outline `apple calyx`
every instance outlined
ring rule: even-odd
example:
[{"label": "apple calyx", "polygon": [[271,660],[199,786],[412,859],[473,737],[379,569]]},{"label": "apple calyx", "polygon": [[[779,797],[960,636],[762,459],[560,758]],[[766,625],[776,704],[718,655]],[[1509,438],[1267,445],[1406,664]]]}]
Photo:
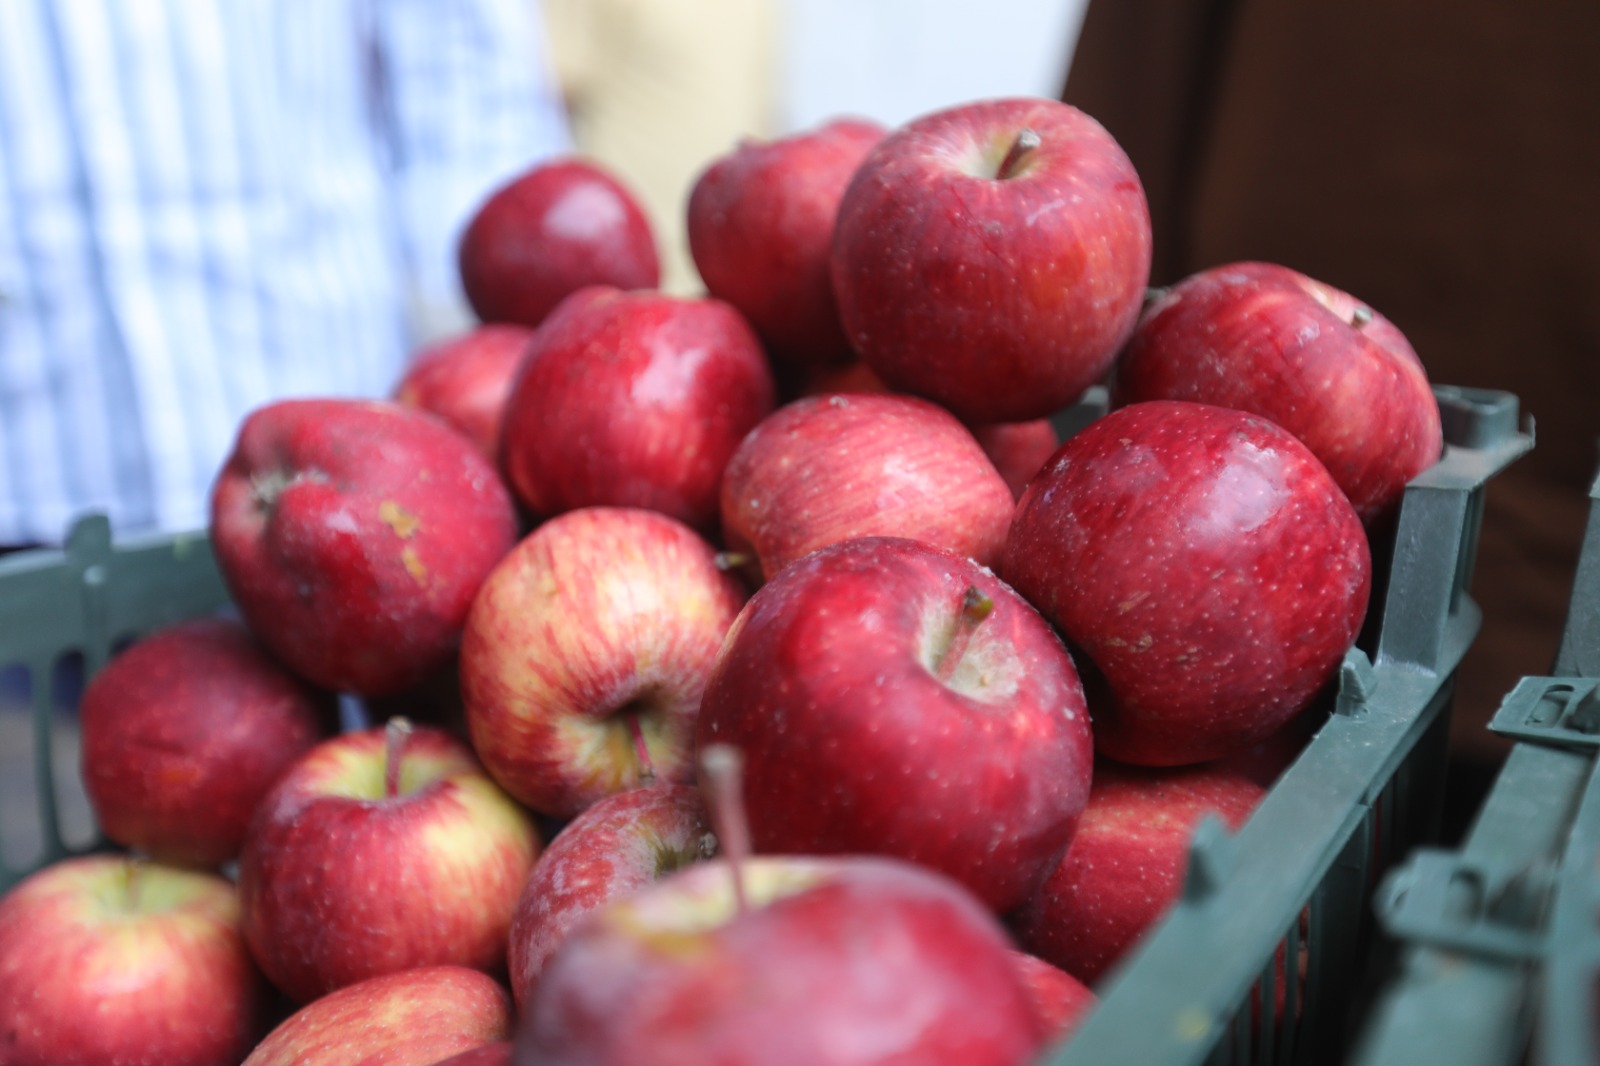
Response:
[{"label": "apple calyx", "polygon": [[997,180],[1007,180],[1015,176],[1031,154],[1042,143],[1040,135],[1032,129],[1024,127],[1017,135],[1000,163],[995,176]]},{"label": "apple calyx", "polygon": [[384,797],[391,800],[400,795],[401,773],[405,746],[414,729],[410,720],[403,716],[396,716],[388,720],[385,726],[385,736]]},{"label": "apple calyx", "polygon": [[962,600],[961,608],[951,637],[935,663],[934,674],[942,682],[948,683],[959,665],[977,628],[992,612],[995,605],[993,600],[975,586],[968,586]]},{"label": "apple calyx", "polygon": [[718,853],[718,840],[714,833],[706,832],[686,847],[661,847],[656,854],[655,878],[659,880],[676,871],[715,857]]},{"label": "apple calyx", "polygon": [[731,745],[719,743],[706,746],[700,756],[703,792],[706,798],[706,807],[719,851],[726,859],[730,870],[736,912],[742,914],[749,910],[744,877],[744,868],[751,855],[750,831],[742,791],[743,756],[741,751]]}]

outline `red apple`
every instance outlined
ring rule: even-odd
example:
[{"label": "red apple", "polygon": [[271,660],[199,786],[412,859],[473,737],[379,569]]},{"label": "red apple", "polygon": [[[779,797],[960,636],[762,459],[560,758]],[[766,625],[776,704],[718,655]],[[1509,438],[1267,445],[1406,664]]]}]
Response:
[{"label": "red apple", "polygon": [[247,415],[214,489],[210,532],[219,567],[244,620],[259,639],[291,669],[320,687],[362,695],[381,695],[406,689],[446,665],[458,647],[462,625],[481,580],[517,540],[517,518],[511,496],[495,469],[467,439],[432,417],[391,402],[330,399],[291,399],[272,402]]},{"label": "red apple", "polygon": [[584,506],[642,507],[663,512],[709,535],[716,532],[722,471],[743,436],[773,409],[775,385],[765,354],[747,323],[732,307],[718,300],[681,298],[653,292],[624,293],[614,289],[587,289],[565,302],[536,333],[506,406],[502,465],[516,496],[533,514],[546,517]]},{"label": "red apple", "polygon": [[826,395],[832,393],[887,393],[892,391],[871,369],[864,361],[856,359],[843,363],[806,368],[798,383],[798,395],[793,397]]},{"label": "red apple", "polygon": [[1060,436],[1050,418],[1042,418],[1025,422],[995,423],[973,427],[972,432],[1016,498],[1020,498],[1027,484],[1053,455],[1061,443]]},{"label": "red apple", "polygon": [[434,1066],[513,1066],[515,1045],[508,1039],[479,1046],[438,1061]]},{"label": "red apple", "polygon": [[747,594],[738,580],[719,566],[716,548],[683,523],[652,510],[595,507],[570,511],[537,527],[488,576],[467,620],[460,658],[463,702],[473,745],[496,780],[523,803],[552,818],[570,818],[605,796],[654,780],[687,782],[693,778],[693,726],[710,666]]},{"label": "red apple", "polygon": [[[1027,482],[1054,453],[1061,441],[1052,419],[1042,418],[1020,423],[993,423],[969,427],[977,441],[1012,491],[1019,498]],[[800,387],[803,395],[824,395],[828,393],[882,393],[891,391],[865,362],[857,361],[819,369],[807,377]]]},{"label": "red apple", "polygon": [[629,895],[686,865],[712,856],[717,846],[698,788],[667,783],[615,794],[598,801],[561,829],[541,856],[524,887],[511,923],[509,957],[510,982],[515,1001],[522,1010],[532,1001],[544,964],[574,926],[605,903]]},{"label": "red apple", "polygon": [[277,1026],[244,1060],[244,1066],[432,1066],[464,1052],[509,1042],[514,1032],[513,1008],[508,991],[494,979],[474,969],[445,965],[414,968],[371,978],[340,988],[304,1006]]},{"label": "red apple", "polygon": [[[1043,1044],[1042,1026],[1010,956],[1010,943],[994,918],[958,884],[923,868],[890,859],[766,857],[731,866],[721,859],[694,865],[600,910],[572,933],[550,962],[518,1037],[519,1060],[544,1066],[717,1063],[726,1066],[921,1064],[925,1066],[980,1066],[1028,1063]],[[736,893],[731,870],[742,870]]]},{"label": "red apple", "polygon": [[567,157],[536,164],[492,192],[476,210],[463,231],[457,254],[464,293],[480,320],[537,326],[568,294],[590,285],[610,285],[623,289],[655,288],[661,279],[658,249],[647,217],[634,192],[606,168],[587,158]]},{"label": "red apple", "polygon": [[1013,961],[1030,994],[1036,1013],[1040,1018],[1051,1041],[1062,1041],[1072,1034],[1082,1020],[1096,1005],[1097,997],[1088,986],[1062,969],[1034,955],[1016,949],[1012,954]]},{"label": "red apple", "polygon": [[1348,294],[1282,265],[1260,262],[1239,262],[1214,267],[1184,278],[1148,306],[1116,368],[1113,402],[1118,405],[1154,399],[1185,400],[1236,408],[1264,416],[1287,428],[1316,454],[1367,522],[1394,510],[1407,482],[1438,459],[1442,448],[1440,413],[1423,365],[1404,335],[1388,320]]},{"label": "red apple", "polygon": [[178,865],[217,866],[236,857],[255,806],[288,765],[331,731],[337,719],[332,696],[312,689],[263,652],[240,622],[218,616],[178,623],[148,635],[117,655],[87,683],[80,705],[82,779],[96,822],[109,840]]},{"label": "red apple", "polygon": [[1121,761],[1153,766],[1195,763],[1240,751],[1271,735],[1306,707],[1331,678],[1362,626],[1371,586],[1371,556],[1360,518],[1321,463],[1289,432],[1259,416],[1213,406],[1173,401],[1153,401],[1117,409],[1070,437],[1024,492],[1008,539],[1001,573],[1060,629],[1084,673],[1098,751]]},{"label": "red apple", "polygon": [[905,539],[868,537],[841,542],[792,563],[754,595],[729,634],[702,698],[697,744],[726,743],[744,753],[751,838],[756,851],[795,853],[872,853],[899,856],[947,873],[1000,912],[1026,899],[1066,846],[1088,795],[1093,745],[1082,685],[1063,645],[1040,614],[986,569],[954,553]]},{"label": "red apple", "polygon": [[748,318],[775,359],[791,365],[826,364],[847,360],[853,353],[841,327],[830,274],[830,253],[840,198],[863,157],[887,132],[878,122],[856,118],[841,118],[773,140],[748,139],[707,166],[693,182],[687,204],[687,235],[694,262],[709,292],[733,305]]},{"label": "red apple", "polygon": [[1124,151],[1097,121],[1072,106],[1051,99],[1011,98],[970,102],[920,117],[889,133],[862,162],[840,204],[830,261],[844,331],[860,355],[893,389],[929,397],[972,424],[1033,420],[1054,414],[1103,378],[1133,327],[1148,286],[1152,243],[1150,218],[1142,185]]},{"label": "red apple", "polygon": [[1180,768],[1138,768],[1102,761],[1096,765],[1090,798],[1070,847],[1031,899],[1012,916],[1013,926],[1026,949],[1090,985],[1099,981],[1180,897],[1192,831],[1206,814],[1215,814],[1236,832],[1265,795],[1265,788],[1225,761]]},{"label": "red apple", "polygon": [[58,861],[25,877],[0,898],[0,1061],[10,1066],[56,1066],[69,1063],[116,1063],[131,1066],[207,1066],[240,1061],[268,1026],[268,990],[241,936],[239,901],[233,885],[216,874],[107,854]]},{"label": "red apple", "polygon": [[416,353],[393,390],[393,398],[401,404],[425,410],[446,421],[468,437],[491,462],[498,463],[503,413],[513,380],[533,332],[529,327],[505,323],[480,325],[464,333],[435,342]]},{"label": "red apple", "polygon": [[504,970],[511,915],[541,845],[531,818],[490,779],[468,747],[443,731],[406,725],[396,718],[386,727],[342,734],[313,748],[283,776],[258,810],[240,858],[239,879],[245,933],[253,954],[274,984],[295,1002],[306,1003],[333,990],[378,975],[426,965],[460,965],[498,974]]},{"label": "red apple", "polygon": [[775,410],[746,436],[726,466],[721,489],[723,535],[730,550],[750,555],[767,580],[804,554],[845,539],[872,535],[909,537],[971,557],[986,566],[998,560],[1015,504],[1011,491],[970,431],[940,406],[908,395],[838,393],[801,398]]}]

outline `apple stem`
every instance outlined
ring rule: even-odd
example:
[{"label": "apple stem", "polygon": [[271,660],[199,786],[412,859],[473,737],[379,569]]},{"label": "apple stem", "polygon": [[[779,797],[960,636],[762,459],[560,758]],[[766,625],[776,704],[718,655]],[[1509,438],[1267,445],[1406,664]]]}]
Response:
[{"label": "apple stem", "polygon": [[655,782],[656,772],[648,748],[640,715],[629,712],[626,716],[628,727],[632,740],[641,783],[647,785]]},{"label": "apple stem", "polygon": [[1017,135],[1000,164],[996,176],[997,180],[1005,180],[1014,176],[1029,155],[1042,143],[1039,134],[1030,128],[1024,128]]},{"label": "apple stem", "polygon": [[384,789],[385,797],[392,799],[400,794],[400,781],[404,750],[406,744],[413,731],[413,726],[409,719],[402,716],[396,716],[388,720],[385,727],[385,758]]},{"label": "apple stem", "polygon": [[1358,305],[1351,315],[1350,324],[1353,328],[1360,330],[1373,320],[1374,313],[1370,308],[1364,305]]},{"label": "apple stem", "polygon": [[713,563],[717,569],[725,572],[739,569],[744,567],[753,560],[748,553],[736,551],[720,551],[714,556]]},{"label": "apple stem", "polygon": [[701,753],[702,791],[706,799],[707,812],[718,841],[718,853],[726,859],[730,869],[736,909],[742,915],[748,908],[744,879],[744,866],[751,854],[748,818],[742,793],[743,755],[739,749],[724,743],[715,743],[706,746]]},{"label": "apple stem", "polygon": [[976,629],[990,614],[994,607],[994,601],[975,586],[969,586],[965,592],[954,632],[935,667],[935,675],[941,681],[948,682],[959,664]]}]

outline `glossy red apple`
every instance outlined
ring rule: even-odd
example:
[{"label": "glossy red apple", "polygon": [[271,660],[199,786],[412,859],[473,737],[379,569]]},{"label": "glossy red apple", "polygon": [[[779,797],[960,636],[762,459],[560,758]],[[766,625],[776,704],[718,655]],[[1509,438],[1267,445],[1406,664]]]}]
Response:
[{"label": "glossy red apple", "polygon": [[1072,1034],[1082,1020],[1096,1005],[1097,997],[1087,985],[1064,970],[1032,954],[1016,949],[1011,956],[1030,994],[1036,1013],[1040,1018],[1051,1041],[1062,1041]]},{"label": "glossy red apple", "polygon": [[464,293],[480,320],[537,326],[568,294],[590,285],[611,285],[624,290],[655,288],[660,282],[660,261],[654,233],[635,193],[607,168],[585,157],[567,157],[538,163],[495,190],[479,205],[464,229],[457,253]]},{"label": "glossy red apple", "polygon": [[491,462],[498,463],[503,413],[513,380],[533,331],[529,327],[505,323],[480,325],[461,334],[436,341],[415,354],[395,387],[392,397],[399,403],[431,412],[465,434]]},{"label": "glossy red apple", "polygon": [[1229,761],[1177,768],[1139,768],[1103,760],[1096,765],[1090,798],[1070,847],[1031,899],[1011,917],[1022,946],[1089,985],[1098,982],[1179,899],[1193,830],[1206,814],[1214,814],[1237,832],[1267,792],[1248,772],[1231,766]]},{"label": "glossy red apple", "polygon": [[[979,444],[1013,492],[1019,498],[1028,480],[1037,472],[1060,444],[1060,436],[1052,419],[1042,418],[1020,423],[993,423],[969,427]],[[830,393],[882,393],[891,391],[865,362],[857,360],[840,365],[821,368],[805,376],[800,388],[803,395],[824,395]]]},{"label": "glossy red apple", "polygon": [[429,415],[391,402],[344,399],[287,399],[270,403],[247,415],[214,489],[210,528],[212,545],[230,593],[251,630],[287,667],[322,688],[362,695],[384,695],[411,687],[447,664],[458,648],[462,624],[481,580],[517,540],[517,518],[510,494],[494,468],[466,438]]},{"label": "glossy red apple", "polygon": [[333,730],[338,718],[331,694],[314,690],[268,656],[239,621],[219,617],[190,620],[153,632],[119,653],[87,683],[80,705],[82,779],[96,822],[109,840],[151,856],[179,864],[216,867],[237,857],[249,821],[260,799],[294,760]]},{"label": "glossy red apple", "polygon": [[1053,455],[1061,443],[1060,435],[1051,419],[1042,418],[1025,422],[993,423],[972,428],[975,437],[1013,493],[1019,500],[1027,484]]},{"label": "glossy red apple", "polygon": [[240,1061],[268,1027],[268,990],[241,935],[239,901],[233,885],[219,875],[109,854],[62,860],[30,874],[0,897],[0,1061],[10,1066],[57,1066],[68,1063],[125,1063],[129,1066],[206,1066]]},{"label": "glossy red apple", "polygon": [[506,557],[485,582],[467,620],[460,658],[462,693],[472,743],[497,782],[532,809],[558,819],[571,818],[601,798],[654,780],[686,783],[693,778],[693,729],[707,675],[725,634],[747,596],[741,583],[719,565],[717,551],[705,538],[674,518],[649,510],[595,507],[570,511],[540,525]]},{"label": "glossy red apple", "polygon": [[722,471],[744,435],[773,409],[775,385],[765,354],[748,324],[732,307],[718,300],[682,298],[653,292],[624,293],[614,289],[586,289],[561,305],[534,337],[506,405],[502,466],[515,495],[531,513],[544,518],[585,506],[639,507],[660,511],[709,535],[716,532]]},{"label": "glossy red apple", "polygon": [[1071,106],[1051,99],[1005,98],[970,102],[922,116],[890,132],[861,163],[840,204],[830,265],[842,323],[853,346],[890,387],[941,402],[969,424],[1026,421],[1054,414],[1103,378],[1134,325],[1148,285],[1152,243],[1150,216],[1140,179],[1120,146],[1094,118]]},{"label": "glossy red apple", "polygon": [[1440,414],[1424,366],[1396,325],[1350,295],[1280,264],[1239,261],[1210,268],[1184,278],[1149,305],[1116,367],[1113,402],[1119,405],[1153,399],[1185,400],[1236,408],[1264,416],[1287,428],[1316,454],[1367,522],[1394,510],[1407,482],[1438,459],[1442,448]]},{"label": "glossy red apple", "polygon": [[421,966],[460,965],[498,974],[504,970],[510,921],[519,894],[539,852],[540,842],[532,818],[494,783],[466,745],[440,730],[406,725],[397,718],[384,727],[347,733],[319,744],[292,766],[264,801],[249,831],[238,867],[244,930],[253,954],[274,985],[299,1004],[367,978]]},{"label": "glossy red apple", "polygon": [[733,305],[749,319],[774,359],[793,365],[830,364],[854,357],[841,326],[830,273],[830,255],[839,201],[862,159],[887,131],[871,119],[840,118],[768,141],[748,139],[709,164],[695,179],[687,203],[687,236],[696,267],[710,294]]},{"label": "glossy red apple", "polygon": [[514,1014],[509,992],[494,979],[475,969],[447,965],[418,967],[371,978],[338,989],[306,1005],[278,1025],[244,1060],[244,1066],[433,1066],[458,1054],[509,1042],[514,1032]]},{"label": "glossy red apple", "polygon": [[703,695],[697,745],[725,743],[743,752],[751,839],[757,852],[889,854],[917,862],[954,877],[999,912],[1025,900],[1067,846],[1088,794],[1092,755],[1090,727],[1080,680],[1061,641],[1040,614],[990,572],[957,554],[903,538],[858,538],[824,548],[788,566],[753,596],[731,631]]},{"label": "glossy red apple", "polygon": [[1361,628],[1371,587],[1371,557],[1361,520],[1322,464],[1289,432],[1259,416],[1208,405],[1153,400],[1115,410],[1072,436],[1024,491],[1007,542],[1001,574],[1058,626],[1084,672],[1097,749],[1114,759],[1145,765],[1193,764],[1239,751],[1269,736],[1304,709],[1330,679]]},{"label": "glossy red apple", "polygon": [[842,540],[865,536],[899,536],[919,540],[992,565],[999,558],[1015,504],[1011,491],[970,431],[945,409],[912,396],[834,393],[801,398],[775,410],[745,437],[726,466],[721,489],[723,535],[730,550],[751,556],[766,580],[807,553]]},{"label": "glossy red apple", "polygon": [[[1010,943],[993,917],[961,886],[922,867],[878,857],[836,858],[764,857],[732,867],[720,858],[692,866],[598,911],[572,934],[551,959],[518,1038],[518,1061],[546,1066],[619,1066],[623,1064],[761,1066],[916,1063],[932,1066],[1023,1066],[1040,1050],[1045,1034],[1010,954]],[[730,871],[743,869],[737,895]]]},{"label": "glossy red apple", "polygon": [[697,787],[663,783],[611,795],[596,802],[560,830],[538,861],[523,888],[510,928],[509,968],[511,988],[518,1007],[524,1009],[533,999],[544,964],[568,934],[585,917],[609,901],[625,897],[689,864],[708,858],[716,852],[716,841]]}]

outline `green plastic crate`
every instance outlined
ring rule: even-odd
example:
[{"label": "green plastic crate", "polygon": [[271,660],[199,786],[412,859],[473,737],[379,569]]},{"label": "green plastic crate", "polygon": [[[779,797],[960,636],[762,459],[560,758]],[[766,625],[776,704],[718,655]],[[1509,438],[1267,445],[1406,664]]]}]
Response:
[{"label": "green plastic crate", "polygon": [[[1511,393],[1438,387],[1448,447],[1440,462],[1408,485],[1393,539],[1375,546],[1374,612],[1366,634],[1345,661],[1327,721],[1236,836],[1209,820],[1194,835],[1185,898],[1100,987],[1100,1003],[1071,1041],[1041,1057],[1041,1066],[1226,1062],[1305,1063],[1336,1060],[1374,939],[1369,903],[1378,878],[1394,858],[1437,832],[1449,702],[1456,668],[1478,629],[1481,615],[1466,589],[1472,570],[1487,483],[1533,444]],[[91,674],[121,644],[166,623],[227,608],[226,594],[203,534],[110,543],[105,520],[92,517],[75,526],[64,551],[37,551],[0,559],[0,725],[10,713],[4,692],[27,686],[28,753],[24,758],[0,748],[0,890],[42,863],[104,844],[93,832],[63,833],[62,798],[77,786],[61,740],[72,735],[71,693],[45,682],[78,656]],[[5,820],[32,827],[40,842],[32,855],[7,857]],[[1098,393],[1056,424],[1075,429],[1104,409]],[[1280,981],[1271,960],[1280,944],[1303,963]],[[1253,994],[1270,1002],[1282,994],[1285,1016],[1251,1010]],[[33,778],[28,789],[14,790],[13,766]]]},{"label": "green plastic crate", "polygon": [[225,609],[229,599],[204,534],[145,537],[113,545],[104,516],[90,516],[73,525],[63,549],[23,552],[0,558],[0,892],[43,863],[105,844],[89,819],[76,764],[76,684],[133,637],[180,620]]},{"label": "green plastic crate", "polygon": [[[1488,482],[1532,445],[1512,394],[1437,387],[1448,446],[1442,459],[1408,485],[1393,539],[1377,559],[1382,579],[1371,626],[1343,664],[1334,704],[1321,728],[1235,836],[1214,819],[1203,822],[1192,839],[1184,897],[1099,986],[1100,1002],[1071,1039],[1045,1057],[1046,1066],[1222,1064],[1343,1062],[1376,961],[1377,936],[1369,901],[1381,875],[1399,857],[1438,835],[1450,704],[1457,667],[1480,627],[1481,613],[1468,592]],[[1255,1008],[1282,998],[1282,1011]],[[1279,946],[1293,965],[1276,965]]]},{"label": "green plastic crate", "polygon": [[1563,636],[1551,676],[1526,676],[1507,694],[1489,727],[1515,741],[1459,849],[1417,851],[1385,881],[1377,901],[1384,929],[1406,947],[1369,1017],[1355,1060],[1362,1066],[1399,1066],[1424,1060],[1502,1066],[1528,1061],[1555,1066],[1589,1066],[1600,1061],[1596,995],[1600,990],[1600,725],[1600,483],[1591,486],[1590,513]]}]

